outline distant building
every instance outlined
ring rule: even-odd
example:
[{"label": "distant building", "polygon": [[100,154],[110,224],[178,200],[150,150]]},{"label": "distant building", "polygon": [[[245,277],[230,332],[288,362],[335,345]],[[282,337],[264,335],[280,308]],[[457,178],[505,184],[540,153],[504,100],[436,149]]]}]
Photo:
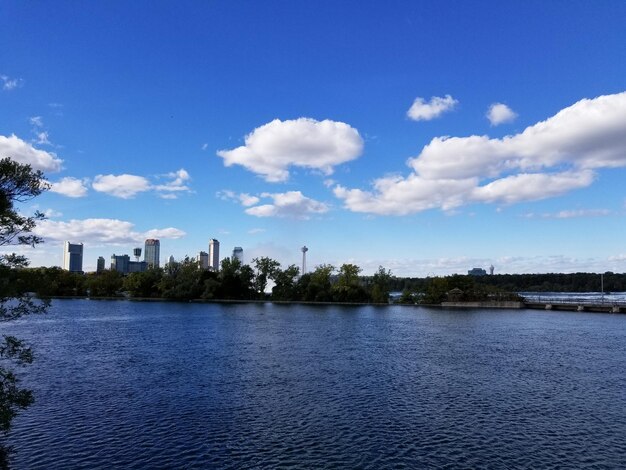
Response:
[{"label": "distant building", "polygon": [[237,259],[242,265],[244,261],[243,254],[243,248],[241,247],[234,247],[232,254],[232,260]]},{"label": "distant building", "polygon": [[173,255],[170,255],[168,262],[169,265],[172,265],[176,263],[175,259]]},{"label": "distant building", "polygon": [[111,257],[111,261],[110,268],[113,271],[117,271],[123,274],[129,273],[129,267],[130,259],[129,255],[117,255],[113,254]]},{"label": "distant building", "polygon": [[489,268],[489,274],[492,275],[494,274],[494,269],[495,269],[493,265],[492,264]]},{"label": "distant building", "polygon": [[209,268],[215,271],[219,271],[219,241],[216,239],[209,239],[209,252],[208,254],[209,258],[208,263],[209,261]]},{"label": "distant building", "polygon": [[487,272],[482,268],[474,268],[468,271],[468,275],[475,276],[483,276],[487,274]]},{"label": "distant building", "polygon": [[99,273],[105,270],[105,261],[104,257],[100,256],[99,256],[97,260],[97,268],[96,272]]},{"label": "distant building", "polygon": [[144,256],[144,260],[149,267],[160,268],[160,241],[157,239],[146,239],[145,243]]},{"label": "distant building", "polygon": [[129,261],[128,266],[128,273],[140,272],[144,272],[148,269],[148,265],[147,262],[143,261]]},{"label": "distant building", "polygon": [[148,268],[148,263],[144,261],[131,261],[130,256],[128,255],[117,255],[113,254],[111,257],[111,269],[119,272],[122,274],[126,274],[140,272],[145,272]]},{"label": "distant building", "polygon": [[207,270],[209,267],[209,257],[208,253],[205,252],[201,250],[197,256],[197,262],[200,269]]},{"label": "distant building", "polygon": [[65,270],[72,272],[83,272],[83,244],[74,244],[68,241],[64,241],[63,262],[63,266]]}]

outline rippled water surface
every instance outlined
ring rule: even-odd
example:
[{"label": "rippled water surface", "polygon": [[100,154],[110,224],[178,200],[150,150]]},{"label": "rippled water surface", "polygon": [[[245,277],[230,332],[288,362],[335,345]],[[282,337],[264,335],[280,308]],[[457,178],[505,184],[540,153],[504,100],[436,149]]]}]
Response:
[{"label": "rippled water surface", "polygon": [[32,366],[19,370],[26,384],[35,391],[37,402],[15,420],[11,441],[17,450],[15,469],[88,468],[503,468],[624,468],[626,464],[626,315],[531,311],[453,311],[406,307],[293,306],[265,304],[185,304],[74,300],[54,301],[50,315],[2,325],[5,331],[34,342],[38,358]]}]

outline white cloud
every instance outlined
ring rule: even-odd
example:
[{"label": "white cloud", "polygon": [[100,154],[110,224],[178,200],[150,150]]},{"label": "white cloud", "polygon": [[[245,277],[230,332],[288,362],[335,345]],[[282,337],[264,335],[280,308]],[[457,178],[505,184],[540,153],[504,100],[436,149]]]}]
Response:
[{"label": "white cloud", "polygon": [[248,207],[254,205],[258,203],[260,199],[256,196],[252,196],[246,193],[243,193],[239,195],[239,199],[242,205]]},{"label": "white cloud", "polygon": [[245,145],[231,150],[219,150],[216,155],[224,159],[225,166],[240,165],[262,177],[268,182],[279,182],[287,180],[289,176],[289,167],[300,167],[320,170],[327,175],[332,174],[334,166],[356,159],[362,153],[363,141],[357,130],[345,123],[328,120],[318,121],[308,118],[282,121],[277,119],[257,128],[245,137]]},{"label": "white cloud", "polygon": [[417,121],[423,120],[426,121],[434,119],[444,113],[452,110],[459,102],[450,95],[446,95],[445,97],[439,97],[433,96],[428,103],[421,97],[416,98],[410,108],[407,112],[407,116],[411,119]]},{"label": "white cloud", "polygon": [[83,197],[87,195],[88,190],[86,186],[87,181],[72,177],[65,177],[60,180],[56,182],[51,183],[50,191],[56,193],[64,195],[70,197],[74,198],[78,198]]},{"label": "white cloud", "polygon": [[246,213],[257,217],[282,217],[298,219],[308,219],[314,214],[320,214],[325,213],[330,209],[326,204],[304,196],[300,191],[291,191],[283,193],[263,193],[261,197],[272,199],[273,203],[260,205],[251,207],[245,210]]},{"label": "white cloud", "polygon": [[525,201],[529,201],[554,197],[568,192],[572,190],[588,186],[594,181],[594,174],[590,169],[576,172],[572,171],[554,174],[519,174],[502,178],[480,187],[475,188],[470,196],[471,200],[483,202],[499,202],[510,204]]},{"label": "white cloud", "polygon": [[171,239],[178,239],[184,237],[187,233],[177,228],[170,227],[162,229],[153,229],[146,232],[142,235],[142,238]]},{"label": "white cloud", "polygon": [[242,193],[238,194],[231,190],[222,190],[217,193],[217,197],[223,200],[228,201],[228,200],[233,201],[239,202],[242,206],[248,207],[257,204],[260,200],[257,196],[253,196],[247,193]]},{"label": "white cloud", "polygon": [[493,103],[489,108],[486,114],[487,119],[489,120],[492,126],[496,126],[505,123],[511,122],[516,119],[517,115],[512,109],[505,104],[501,103]]},{"label": "white cloud", "polygon": [[55,218],[62,217],[63,214],[60,212],[53,209],[48,209],[44,211],[43,212],[46,218]]},{"label": "white cloud", "polygon": [[46,131],[36,132],[36,137],[34,141],[34,143],[38,144],[39,145],[52,145],[52,144],[49,139],[49,133]]},{"label": "white cloud", "polygon": [[43,120],[41,116],[34,116],[30,118],[29,121],[34,127],[43,127]]},{"label": "white cloud", "polygon": [[48,241],[59,241],[72,240],[93,245],[100,244],[126,244],[139,242],[149,238],[180,238],[186,235],[183,231],[175,228],[153,229],[142,233],[134,230],[134,226],[131,222],[114,219],[92,218],[79,220],[75,219],[66,222],[49,220],[40,221],[33,232]]},{"label": "white cloud", "polygon": [[6,91],[10,91],[22,86],[24,81],[20,78],[11,78],[5,75],[0,75],[0,79],[2,82],[2,89]]},{"label": "white cloud", "polygon": [[106,193],[116,197],[126,199],[134,197],[136,194],[150,190],[151,186],[149,182],[146,178],[139,176],[127,174],[117,175],[97,175],[94,180],[92,187],[97,191]]},{"label": "white cloud", "polygon": [[513,273],[517,274],[532,273],[564,273],[587,272],[604,272],[608,270],[616,272],[624,272],[626,268],[626,256],[620,255],[603,258],[580,258],[561,255],[551,256],[501,256],[493,258],[460,257],[415,259],[362,259],[350,260],[344,259],[330,260],[331,264],[337,266],[347,262],[352,262],[362,268],[364,275],[372,275],[380,265],[392,271],[395,276],[412,276],[427,277],[444,276],[454,274],[466,274],[468,270],[478,266],[487,270],[491,264],[495,267],[495,274]]},{"label": "white cloud", "polygon": [[92,186],[96,191],[103,192],[119,198],[127,199],[131,198],[140,193],[150,191],[156,191],[161,198],[166,199],[177,199],[176,193],[192,191],[185,182],[191,179],[189,174],[186,170],[182,168],[176,171],[161,176],[172,180],[162,184],[152,184],[146,177],[135,175],[126,174],[118,175],[97,175],[94,179]]},{"label": "white cloud", "polygon": [[164,184],[154,186],[151,188],[161,193],[160,196],[165,199],[175,199],[178,197],[173,193],[182,192],[188,192],[192,190],[184,183],[191,179],[189,173],[184,169],[182,168],[175,172],[168,173],[165,177],[172,178],[172,180]]},{"label": "white cloud", "polygon": [[335,186],[334,193],[352,211],[386,215],[403,215],[434,208],[448,210],[466,204],[479,202],[498,203],[513,203],[557,196],[592,184],[596,178],[595,169],[626,167],[626,92],[580,101],[545,120],[527,128],[521,133],[499,139],[491,139],[486,136],[452,137],[437,137],[424,147],[417,157],[409,159],[407,164],[414,171],[406,177],[397,176],[380,178],[373,182],[373,192]]},{"label": "white cloud", "polygon": [[208,147],[208,143],[204,143],[201,147],[201,148],[204,152]]},{"label": "white cloud", "polygon": [[544,213],[540,214],[530,213],[524,214],[523,217],[528,218],[562,219],[596,217],[603,217],[612,215],[613,211],[606,209],[577,209],[575,210],[564,210],[554,213]]},{"label": "white cloud", "polygon": [[0,158],[8,157],[19,163],[31,165],[32,169],[50,172],[55,172],[60,171],[63,160],[57,158],[56,154],[52,152],[48,152],[34,148],[30,143],[26,142],[14,135],[8,137],[0,135]]},{"label": "white cloud", "polygon": [[266,229],[260,228],[254,228],[247,231],[249,232],[247,233],[252,235],[266,232]]}]

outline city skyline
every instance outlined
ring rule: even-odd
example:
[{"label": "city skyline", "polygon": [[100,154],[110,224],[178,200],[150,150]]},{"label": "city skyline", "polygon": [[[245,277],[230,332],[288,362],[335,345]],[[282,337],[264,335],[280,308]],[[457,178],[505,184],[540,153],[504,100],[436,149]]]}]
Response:
[{"label": "city skyline", "polygon": [[162,260],[209,253],[208,239],[217,238],[225,248],[244,246],[246,260],[265,255],[285,265],[302,265],[301,247],[308,246],[307,265],[354,263],[371,275],[380,264],[399,276],[445,275],[493,265],[497,273],[589,272],[626,271],[626,189],[626,65],[624,60],[626,4],[620,2],[586,3],[529,1],[521,4],[440,2],[320,2],[316,3],[190,2],[180,6],[142,2],[73,3],[62,1],[53,4],[5,3],[0,18],[0,38],[8,51],[0,68],[0,153],[44,171],[52,189],[19,209],[27,214],[39,209],[49,217],[36,230],[47,242],[35,249],[19,248],[35,266],[63,266],[63,242],[84,243],[83,270],[95,271],[97,258],[143,245],[145,239],[160,239]]}]

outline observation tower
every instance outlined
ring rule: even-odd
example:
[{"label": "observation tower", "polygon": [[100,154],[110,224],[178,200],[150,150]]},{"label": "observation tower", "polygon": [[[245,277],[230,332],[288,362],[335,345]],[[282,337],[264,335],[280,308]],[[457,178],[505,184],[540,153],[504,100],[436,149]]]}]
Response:
[{"label": "observation tower", "polygon": [[302,253],[302,270],[301,275],[304,275],[306,272],[306,254],[308,250],[309,249],[305,246],[304,245],[301,249]]}]

